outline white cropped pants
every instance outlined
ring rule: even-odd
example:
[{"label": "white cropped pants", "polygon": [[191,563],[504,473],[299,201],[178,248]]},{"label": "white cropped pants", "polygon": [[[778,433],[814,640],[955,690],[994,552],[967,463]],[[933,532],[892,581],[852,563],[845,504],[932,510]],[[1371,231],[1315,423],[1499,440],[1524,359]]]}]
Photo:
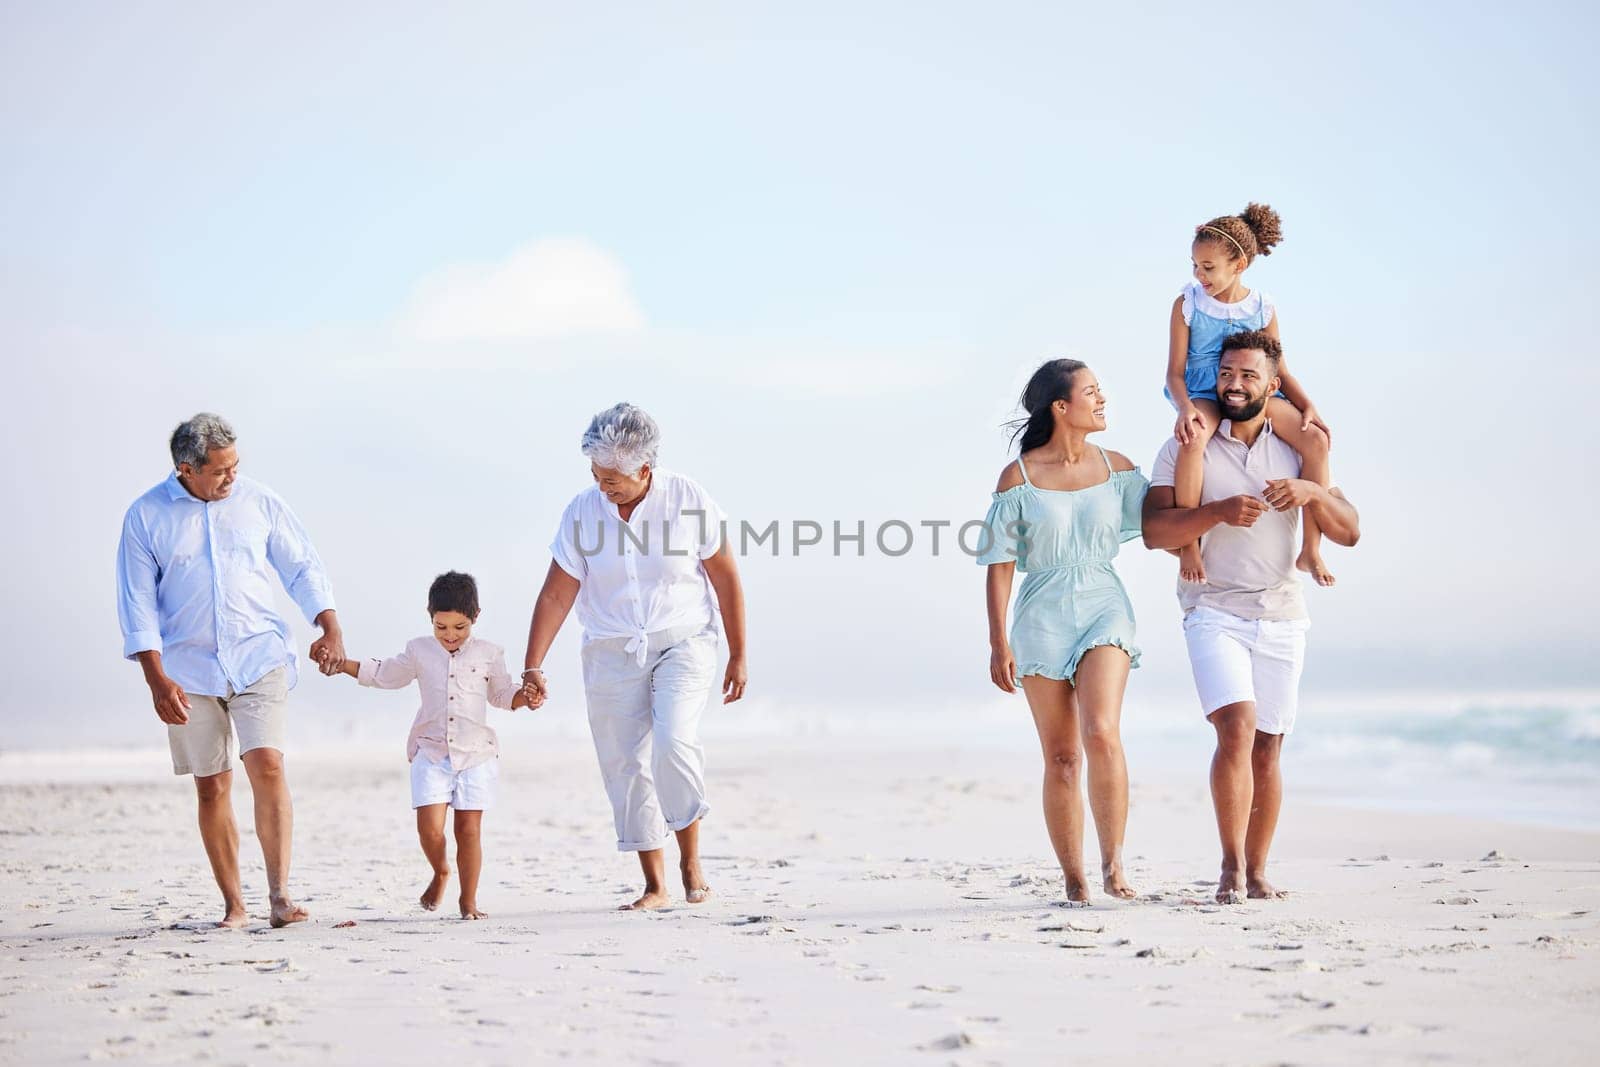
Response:
[{"label": "white cropped pants", "polygon": [[627,651],[628,638],[596,639],[583,644],[582,661],[589,722],[602,777],[612,806],[619,851],[643,851],[664,848],[670,832],[685,829],[711,810],[705,799],[704,754],[699,739],[699,722],[714,687],[718,652],[718,632],[710,625],[666,629],[647,636],[644,666],[639,665],[636,651]]}]

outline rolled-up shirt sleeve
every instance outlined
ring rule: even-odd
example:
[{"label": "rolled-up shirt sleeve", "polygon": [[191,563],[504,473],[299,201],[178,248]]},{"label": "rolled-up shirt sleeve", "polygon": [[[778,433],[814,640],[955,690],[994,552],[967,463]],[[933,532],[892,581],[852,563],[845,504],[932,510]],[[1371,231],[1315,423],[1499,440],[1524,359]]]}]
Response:
[{"label": "rolled-up shirt sleeve", "polygon": [[507,710],[511,708],[512,702],[521,686],[519,681],[513,680],[507,669],[503,650],[494,645],[487,666],[487,693],[489,705]]},{"label": "rolled-up shirt sleeve", "polygon": [[336,609],[331,586],[323,564],[305,529],[288,505],[274,497],[271,501],[272,524],[267,543],[268,560],[278,574],[286,590],[309,622],[314,622],[321,612]]},{"label": "rolled-up shirt sleeve", "polygon": [[145,651],[162,651],[157,587],[160,575],[159,565],[148,545],[142,523],[134,512],[130,511],[125,519],[117,556],[118,614],[124,642],[123,649],[125,658],[132,658]]},{"label": "rolled-up shirt sleeve", "polygon": [[1176,462],[1179,449],[1179,444],[1175,438],[1169,438],[1158,453],[1153,464],[1149,485],[1153,487],[1172,487],[1175,483]]},{"label": "rolled-up shirt sleeve", "polygon": [[418,678],[416,660],[411,656],[409,647],[395,656],[381,659],[371,658],[361,661],[356,679],[360,685],[382,689],[397,689],[405,687]]}]

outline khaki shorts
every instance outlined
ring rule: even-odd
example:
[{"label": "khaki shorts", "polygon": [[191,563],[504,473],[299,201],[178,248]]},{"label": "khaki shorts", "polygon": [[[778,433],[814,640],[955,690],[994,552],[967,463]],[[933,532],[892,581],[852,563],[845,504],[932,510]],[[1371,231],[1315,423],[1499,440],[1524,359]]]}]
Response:
[{"label": "khaki shorts", "polygon": [[258,748],[272,748],[282,752],[284,747],[288,685],[286,668],[276,668],[248,686],[246,690],[223,697],[187,694],[190,704],[187,724],[168,726],[169,742],[175,774],[206,778],[231,769],[230,751],[233,732],[237,733],[239,754]]}]

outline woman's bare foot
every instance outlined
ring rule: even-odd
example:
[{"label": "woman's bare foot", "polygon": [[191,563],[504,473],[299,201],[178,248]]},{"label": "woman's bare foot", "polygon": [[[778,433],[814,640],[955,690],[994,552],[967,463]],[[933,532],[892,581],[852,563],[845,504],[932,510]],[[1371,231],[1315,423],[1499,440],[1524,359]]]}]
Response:
[{"label": "woman's bare foot", "polygon": [[419,899],[419,903],[424,910],[431,911],[437,910],[442,902],[451,872],[449,867],[437,871]]},{"label": "woman's bare foot", "polygon": [[1193,583],[1205,583],[1207,579],[1198,542],[1192,542],[1179,550],[1180,573],[1181,580]]},{"label": "woman's bare foot", "polygon": [[1246,898],[1246,887],[1244,878],[1238,871],[1223,867],[1215,897],[1216,902],[1220,904],[1242,904]]},{"label": "woman's bare foot", "polygon": [[1324,587],[1333,587],[1336,583],[1335,577],[1323,561],[1318,550],[1312,547],[1305,547],[1297,558],[1296,565],[1297,569],[1311,574],[1317,585]]},{"label": "woman's bare foot", "polygon": [[476,920],[488,918],[488,913],[480,911],[475,901],[468,901],[463,898],[460,902],[460,911],[462,920]]},{"label": "woman's bare foot", "polygon": [[1104,888],[1105,892],[1110,896],[1125,900],[1134,899],[1137,895],[1136,891],[1128,884],[1120,863],[1114,863],[1103,866]]},{"label": "woman's bare foot", "polygon": [[671,899],[664,889],[648,889],[637,899],[632,903],[620,906],[618,910],[624,911],[637,910],[655,910],[667,907],[671,904]]},{"label": "woman's bare foot", "polygon": [[272,928],[280,928],[291,924],[306,921],[309,917],[309,911],[303,907],[296,905],[287,897],[282,897],[271,900],[271,912],[269,921]]},{"label": "woman's bare foot", "polygon": [[687,902],[691,904],[702,904],[710,897],[711,893],[698,860],[680,862],[680,869]]},{"label": "woman's bare foot", "polygon": [[1288,892],[1276,889],[1264,876],[1249,876],[1247,880],[1247,896],[1252,899],[1283,899],[1288,897]]},{"label": "woman's bare foot", "polygon": [[244,903],[227,903],[224,918],[217,923],[217,928],[234,929],[240,929],[246,926],[250,920]]}]

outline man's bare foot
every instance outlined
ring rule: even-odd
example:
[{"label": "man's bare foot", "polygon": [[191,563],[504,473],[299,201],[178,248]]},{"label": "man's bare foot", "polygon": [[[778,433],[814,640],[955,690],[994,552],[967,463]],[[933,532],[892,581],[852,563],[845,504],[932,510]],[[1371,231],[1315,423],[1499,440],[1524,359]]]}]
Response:
[{"label": "man's bare foot", "polygon": [[1136,891],[1126,881],[1125,875],[1119,862],[1105,865],[1103,869],[1104,885],[1105,892],[1110,896],[1125,900],[1134,899],[1137,895]]},{"label": "man's bare foot", "polygon": [[1311,548],[1304,548],[1295,561],[1297,569],[1311,574],[1316,584],[1322,587],[1333,587],[1336,583],[1335,577],[1323,561],[1318,550]]},{"label": "man's bare foot", "polygon": [[1076,904],[1087,904],[1090,900],[1089,886],[1086,879],[1081,875],[1066,877],[1066,895],[1068,902]]},{"label": "man's bare foot", "polygon": [[227,904],[224,918],[217,923],[217,928],[238,929],[245,927],[249,921],[248,913],[243,903]]},{"label": "man's bare foot", "polygon": [[447,866],[446,868],[435,872],[434,876],[419,899],[419,903],[424,910],[431,911],[437,910],[442,902],[451,872]]},{"label": "man's bare foot", "polygon": [[632,903],[620,906],[618,910],[624,911],[637,910],[655,910],[667,907],[672,901],[664,889],[648,889],[637,899]]},{"label": "man's bare foot", "polygon": [[476,920],[488,918],[488,913],[479,910],[475,902],[470,902],[463,899],[460,902],[460,911],[462,919],[467,920]]},{"label": "man's bare foot", "polygon": [[1246,889],[1245,880],[1239,872],[1224,868],[1221,875],[1215,897],[1216,902],[1220,904],[1242,904],[1246,898]]},{"label": "man's bare foot", "polygon": [[1262,876],[1249,876],[1247,880],[1247,896],[1252,899],[1283,899],[1289,896],[1288,892],[1276,888]]},{"label": "man's bare foot", "polygon": [[280,928],[291,924],[306,921],[309,917],[309,911],[303,907],[296,905],[286,897],[272,900],[271,905],[270,925],[274,928]]},{"label": "man's bare foot", "polygon": [[1181,581],[1204,584],[1207,580],[1198,541],[1192,542],[1179,550],[1180,575]]}]

